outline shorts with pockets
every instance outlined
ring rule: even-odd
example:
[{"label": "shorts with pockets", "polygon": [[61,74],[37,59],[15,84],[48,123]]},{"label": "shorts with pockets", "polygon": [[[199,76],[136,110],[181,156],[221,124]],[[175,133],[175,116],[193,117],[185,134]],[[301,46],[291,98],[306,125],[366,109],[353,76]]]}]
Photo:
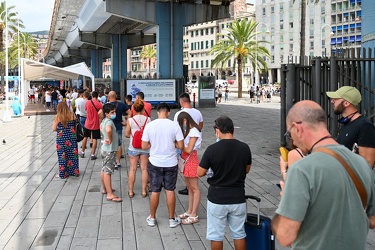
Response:
[{"label": "shorts with pockets", "polygon": [[165,190],[172,191],[174,191],[176,187],[177,177],[178,171],[178,167],[177,165],[173,167],[158,167],[153,165],[149,161],[148,169],[149,179],[152,192],[160,192],[163,184]]}]

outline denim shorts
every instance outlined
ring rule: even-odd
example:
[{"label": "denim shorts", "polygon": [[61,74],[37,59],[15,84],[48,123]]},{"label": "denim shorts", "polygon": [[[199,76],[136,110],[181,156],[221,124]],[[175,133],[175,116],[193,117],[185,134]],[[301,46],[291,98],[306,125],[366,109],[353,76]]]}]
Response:
[{"label": "denim shorts", "polygon": [[149,156],[149,153],[147,152],[141,151],[131,150],[129,148],[128,152],[128,155],[134,157],[138,156],[143,155]]},{"label": "denim shorts", "polygon": [[246,218],[247,214],[246,209],[246,203],[234,204],[216,204],[211,202],[207,200],[207,240],[218,241],[223,241],[224,239],[226,225],[228,224],[230,235],[232,239],[241,239],[246,238],[246,235],[244,225]]},{"label": "denim shorts", "polygon": [[116,160],[116,151],[109,152],[107,151],[102,151],[101,154],[103,159],[102,164],[102,171],[106,174],[113,174],[115,168]]},{"label": "denim shorts", "polygon": [[177,165],[173,167],[159,167],[152,165],[149,161],[148,169],[149,179],[152,192],[161,192],[162,185],[163,185],[165,190],[172,191],[174,191],[176,187],[177,177],[178,171],[178,167]]},{"label": "denim shorts", "polygon": [[116,130],[116,132],[118,136],[118,145],[121,146],[122,146],[122,134],[123,130]]},{"label": "denim shorts", "polygon": [[83,129],[85,124],[86,118],[87,117],[84,117],[80,116],[80,123],[82,127]]}]

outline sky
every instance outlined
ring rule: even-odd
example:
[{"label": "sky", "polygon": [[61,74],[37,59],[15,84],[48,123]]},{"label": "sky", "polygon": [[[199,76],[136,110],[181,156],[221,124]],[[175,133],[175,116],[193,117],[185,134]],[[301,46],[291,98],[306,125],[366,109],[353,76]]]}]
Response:
[{"label": "sky", "polygon": [[55,0],[6,0],[8,6],[16,6],[11,10],[14,12],[18,12],[19,14],[20,20],[22,20],[25,27],[26,28],[20,31],[30,32],[46,30],[49,30],[50,28],[51,21],[53,10]]}]

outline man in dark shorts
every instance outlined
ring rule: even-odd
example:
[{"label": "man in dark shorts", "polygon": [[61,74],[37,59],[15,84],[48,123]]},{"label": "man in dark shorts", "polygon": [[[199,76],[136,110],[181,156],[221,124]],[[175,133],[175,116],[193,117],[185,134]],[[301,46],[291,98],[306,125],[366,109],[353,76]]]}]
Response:
[{"label": "man in dark shorts", "polygon": [[372,168],[374,167],[375,159],[375,127],[368,119],[360,114],[357,107],[361,100],[361,93],[354,87],[348,86],[344,86],[333,92],[326,92],[327,95],[331,100],[335,114],[343,117],[337,121],[342,124],[340,132],[336,140],[338,143],[343,145],[366,159]]},{"label": "man in dark shorts", "polygon": [[160,103],[157,108],[158,119],[154,120],[146,125],[142,138],[142,149],[150,149],[150,154],[148,170],[150,184],[152,192],[150,198],[150,216],[148,216],[146,220],[149,226],[155,226],[156,222],[156,211],[159,203],[159,199],[162,186],[163,185],[166,193],[166,197],[169,214],[169,226],[173,228],[179,225],[181,222],[179,218],[175,218],[175,208],[176,200],[174,191],[176,186],[178,170],[177,161],[177,156],[175,146],[177,143],[178,148],[183,149],[183,142],[184,138],[181,130],[178,124],[168,119],[170,112],[168,104],[164,103]]},{"label": "man in dark shorts", "polygon": [[101,137],[100,130],[99,116],[98,112],[102,109],[102,104],[97,100],[98,98],[98,92],[94,91],[92,93],[92,99],[85,102],[85,109],[87,113],[87,115],[85,123],[84,138],[82,142],[82,151],[78,154],[84,159],[87,140],[88,137],[91,137],[92,141],[91,157],[91,160],[96,160],[97,158],[95,155],[96,151],[97,143],[98,138],[100,141]]}]

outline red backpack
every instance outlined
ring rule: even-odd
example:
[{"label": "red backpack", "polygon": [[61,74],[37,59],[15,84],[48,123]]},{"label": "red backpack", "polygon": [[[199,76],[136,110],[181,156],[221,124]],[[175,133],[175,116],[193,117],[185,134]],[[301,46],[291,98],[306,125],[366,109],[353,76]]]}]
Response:
[{"label": "red backpack", "polygon": [[142,147],[141,148],[142,143],[142,139],[144,128],[148,119],[148,117],[147,116],[143,126],[141,127],[134,118],[132,118],[135,123],[136,123],[139,128],[140,129],[136,131],[133,136],[132,144],[133,148],[137,149],[141,149]]}]

